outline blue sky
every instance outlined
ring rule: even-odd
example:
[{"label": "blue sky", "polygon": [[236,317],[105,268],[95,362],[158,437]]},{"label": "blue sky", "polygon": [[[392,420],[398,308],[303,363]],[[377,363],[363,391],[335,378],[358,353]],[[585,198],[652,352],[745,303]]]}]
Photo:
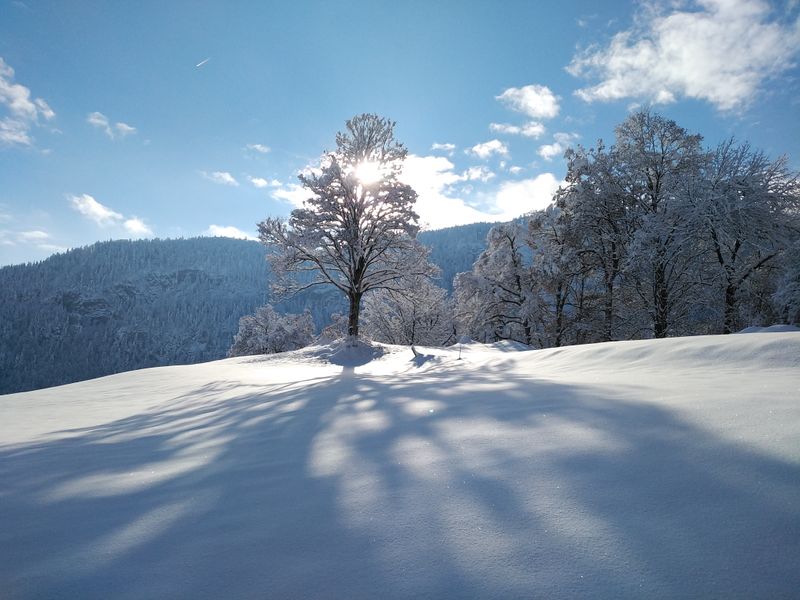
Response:
[{"label": "blue sky", "polygon": [[435,228],[481,220],[504,220],[545,205],[565,173],[562,150],[570,144],[594,145],[599,137],[611,143],[614,127],[636,106],[647,103],[712,144],[732,134],[800,168],[800,7],[798,1],[722,0],[655,2],[414,1],[290,2],[39,2],[35,0],[0,1],[0,265],[37,260],[57,251],[106,239],[211,235],[255,236],[255,223],[269,215],[287,215],[302,198],[296,174],[334,146],[334,135],[355,113],[374,112],[397,121],[396,135],[411,153],[404,176],[420,194],[418,210],[426,227]]}]

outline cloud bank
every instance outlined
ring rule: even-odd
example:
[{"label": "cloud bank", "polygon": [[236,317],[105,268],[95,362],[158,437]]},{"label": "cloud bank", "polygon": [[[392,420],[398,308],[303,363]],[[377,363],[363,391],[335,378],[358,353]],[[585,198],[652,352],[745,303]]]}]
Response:
[{"label": "cloud bank", "polygon": [[576,94],[586,102],[605,101],[632,98],[659,104],[671,103],[682,97],[707,101],[723,112],[740,109],[751,103],[766,80],[791,68],[800,50],[800,19],[785,21],[763,0],[698,0],[683,4],[688,10],[667,10],[656,4],[644,4],[633,28],[616,34],[606,47],[591,47],[574,57],[567,71],[577,77],[599,80],[595,85],[578,89]]}]

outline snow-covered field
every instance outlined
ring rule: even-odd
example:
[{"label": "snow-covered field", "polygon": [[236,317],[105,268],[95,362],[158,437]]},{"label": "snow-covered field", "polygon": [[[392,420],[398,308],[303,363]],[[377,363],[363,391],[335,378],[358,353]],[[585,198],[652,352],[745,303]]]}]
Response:
[{"label": "snow-covered field", "polygon": [[356,368],[327,363],[320,348],[266,358],[239,358],[198,365],[143,370],[46,390],[0,397],[0,598],[656,598],[772,598],[800,596],[800,333],[773,332],[604,344],[539,351],[520,351],[510,346],[465,345],[459,361],[457,349],[420,349],[426,356],[414,358],[408,348],[388,348],[386,355]]}]

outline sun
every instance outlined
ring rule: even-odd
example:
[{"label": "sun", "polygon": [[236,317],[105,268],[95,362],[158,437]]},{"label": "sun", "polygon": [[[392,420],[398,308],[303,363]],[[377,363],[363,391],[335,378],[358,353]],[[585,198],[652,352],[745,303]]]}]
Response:
[{"label": "sun", "polygon": [[355,175],[360,182],[365,185],[370,185],[376,183],[382,179],[383,175],[382,169],[380,163],[372,161],[365,161],[358,164],[355,169]]}]

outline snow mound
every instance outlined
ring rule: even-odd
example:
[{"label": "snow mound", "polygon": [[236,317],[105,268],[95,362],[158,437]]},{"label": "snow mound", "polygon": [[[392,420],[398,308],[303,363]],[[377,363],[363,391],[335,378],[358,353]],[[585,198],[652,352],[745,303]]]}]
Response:
[{"label": "snow mound", "polygon": [[508,340],[504,340],[506,341],[501,341],[491,344],[491,347],[503,351],[525,351],[533,349],[529,346],[520,342]]},{"label": "snow mound", "polygon": [[0,596],[12,598],[508,598],[795,597],[800,586],[800,333],[767,332],[740,336],[713,336],[599,344],[523,352],[507,345],[472,344],[441,348],[330,344],[267,357],[243,357],[196,365],[148,369],[35,392],[0,396]]},{"label": "snow mound", "polygon": [[743,329],[736,333],[770,333],[768,332],[776,333],[791,332],[795,333],[800,332],[800,328],[794,325],[784,324],[777,324],[765,327],[760,327],[754,326]]},{"label": "snow mound", "polygon": [[383,356],[384,352],[383,346],[375,344],[356,338],[344,338],[311,350],[311,352],[315,352],[317,356],[333,364],[345,367],[354,367],[364,365]]}]

